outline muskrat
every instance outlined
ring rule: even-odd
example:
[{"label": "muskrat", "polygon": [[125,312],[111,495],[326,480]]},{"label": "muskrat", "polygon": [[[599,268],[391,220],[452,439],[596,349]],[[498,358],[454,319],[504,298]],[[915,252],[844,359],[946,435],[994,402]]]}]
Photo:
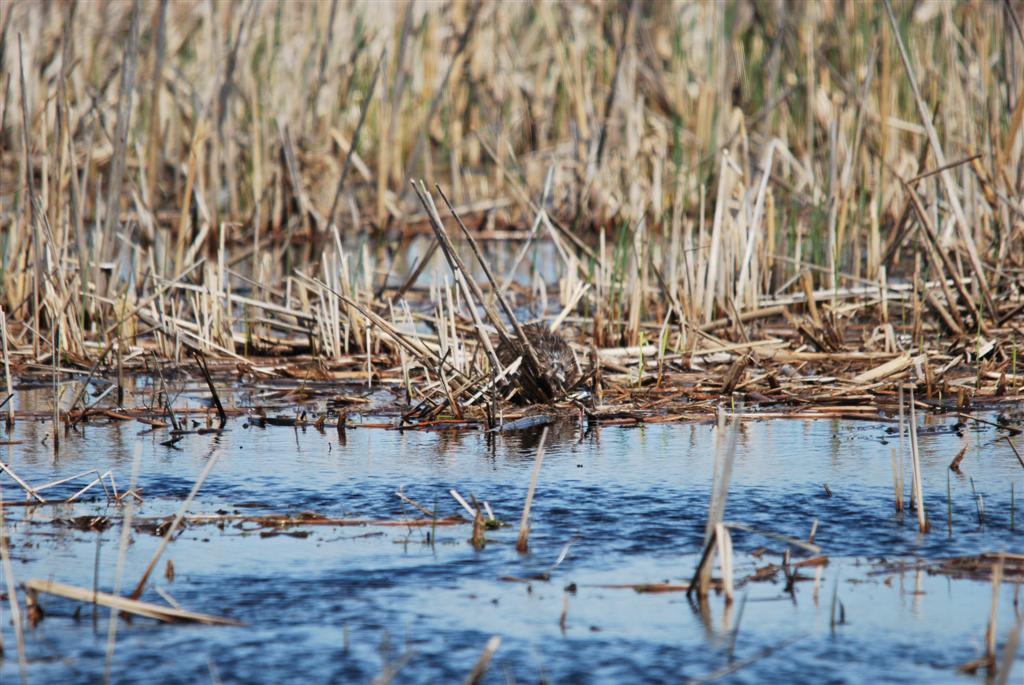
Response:
[{"label": "muskrat", "polygon": [[[579,368],[572,350],[561,335],[551,332],[544,323],[532,323],[523,326],[523,332],[535,352],[541,367],[541,373],[548,375],[553,382],[561,386],[552,388],[555,397],[572,388],[579,378]],[[499,359],[503,365],[507,366],[526,353],[519,349],[518,341],[513,332],[511,342],[503,342],[498,345],[497,352]],[[525,358],[516,375],[521,378],[529,367]],[[549,384],[535,381],[525,385],[534,385],[544,388]]]}]

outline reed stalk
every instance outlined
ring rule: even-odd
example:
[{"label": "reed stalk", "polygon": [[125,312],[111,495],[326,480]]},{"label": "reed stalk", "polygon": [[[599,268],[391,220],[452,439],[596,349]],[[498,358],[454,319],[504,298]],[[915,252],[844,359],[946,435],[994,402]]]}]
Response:
[{"label": "reed stalk", "polygon": [[13,427],[15,422],[15,414],[13,398],[14,391],[10,367],[10,354],[8,346],[8,339],[6,321],[6,316],[2,306],[0,306],[0,344],[2,344],[2,349],[4,360],[4,372],[6,388],[6,398],[7,409],[6,424],[9,429]]},{"label": "reed stalk", "polygon": [[929,528],[926,516],[921,477],[920,455],[918,445],[916,418],[916,405],[913,388],[911,388],[909,405],[910,423],[910,437],[912,472],[912,485],[914,492],[914,500],[916,504],[916,510],[920,533],[925,533]]},{"label": "reed stalk", "polygon": [[543,460],[545,443],[549,429],[546,425],[543,429],[535,458],[535,464],[532,472],[521,519],[517,539],[516,548],[519,553],[526,553],[528,549],[528,541],[530,529],[529,516]]}]

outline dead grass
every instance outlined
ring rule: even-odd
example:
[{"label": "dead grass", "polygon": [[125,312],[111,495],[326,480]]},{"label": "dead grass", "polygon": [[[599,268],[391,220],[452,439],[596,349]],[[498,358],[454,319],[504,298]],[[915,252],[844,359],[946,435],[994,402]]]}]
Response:
[{"label": "dead grass", "polygon": [[[1024,305],[1024,49],[1020,3],[917,4],[833,3],[332,3],[179,2],[5,3],[1,15],[0,295],[10,352],[22,374],[33,364],[107,369],[153,357],[181,362],[190,350],[249,364],[254,355],[305,356],[335,365],[358,357],[367,383],[397,375],[429,419],[443,408],[457,415],[505,386],[484,338],[501,331],[493,301],[501,293],[515,311],[548,314],[600,367],[601,390],[634,403],[658,402],[664,387],[707,395],[757,394],[785,403],[785,378],[834,376],[851,384],[815,401],[842,404],[910,379],[926,397],[1015,397],[1024,383],[1019,361]],[[428,211],[434,201],[410,189],[411,177],[438,183],[486,257],[476,264],[451,219]],[[425,238],[441,219],[469,267],[453,276]],[[55,392],[56,411],[78,409]],[[693,389],[684,376],[693,373],[708,387]]]}]

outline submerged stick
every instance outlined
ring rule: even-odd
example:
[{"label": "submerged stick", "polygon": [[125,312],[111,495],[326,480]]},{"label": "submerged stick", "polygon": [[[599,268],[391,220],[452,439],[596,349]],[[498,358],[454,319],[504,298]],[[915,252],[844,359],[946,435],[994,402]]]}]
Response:
[{"label": "submerged stick", "polygon": [[543,430],[535,459],[535,464],[531,478],[523,511],[517,541],[516,548],[518,552],[523,553],[528,552],[528,539],[530,530],[529,521],[529,516],[535,491],[539,476],[544,454],[544,448],[549,428],[545,426]]}]

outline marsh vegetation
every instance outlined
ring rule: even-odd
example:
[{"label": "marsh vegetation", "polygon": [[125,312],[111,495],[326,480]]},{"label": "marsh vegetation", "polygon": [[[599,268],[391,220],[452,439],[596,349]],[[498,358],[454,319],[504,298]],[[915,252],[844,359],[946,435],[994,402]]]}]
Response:
[{"label": "marsh vegetation", "polygon": [[[126,665],[150,654],[137,626],[118,623],[117,611],[170,620],[240,620],[244,627],[159,629],[152,649],[219,644],[229,656],[189,662],[186,679],[280,680],[284,652],[253,653],[250,639],[289,641],[304,655],[330,643],[342,665],[311,657],[303,676],[367,681],[461,679],[563,680],[802,679],[825,663],[847,681],[949,679],[960,664],[1004,683],[1017,656],[1021,562],[1016,510],[1021,490],[1024,371],[1024,9],[1019,2],[408,2],[9,2],[0,7],[0,334],[3,358],[3,571],[12,624],[4,623],[4,677],[145,680]],[[888,651],[846,623],[899,581]],[[904,639],[948,577],[943,610],[987,627]],[[91,629],[74,621],[112,610],[108,631],[77,652],[71,646]],[[167,593],[177,567],[197,574],[176,581],[193,616]],[[645,610],[629,619],[631,604],[608,595],[642,590]],[[685,625],[679,643],[660,638],[670,615]],[[838,665],[856,651],[872,654],[844,677]],[[531,657],[555,638],[564,640],[548,662]],[[240,603],[220,585],[253,583]],[[361,610],[319,595],[350,591]],[[508,612],[477,614],[487,593]],[[769,594],[793,610],[751,608]],[[418,635],[393,652],[389,641],[411,627]],[[811,609],[797,601],[802,580],[813,586]],[[909,656],[933,641],[921,671]],[[577,650],[594,660],[592,672],[572,661]],[[788,615],[802,630],[773,634]]]}]

